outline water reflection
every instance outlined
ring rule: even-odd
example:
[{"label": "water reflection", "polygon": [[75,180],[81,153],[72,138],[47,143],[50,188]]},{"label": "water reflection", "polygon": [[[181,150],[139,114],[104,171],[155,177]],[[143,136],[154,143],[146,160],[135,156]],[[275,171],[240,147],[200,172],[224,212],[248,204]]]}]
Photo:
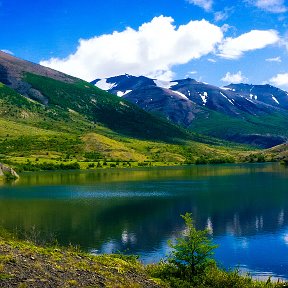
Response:
[{"label": "water reflection", "polygon": [[239,265],[257,273],[264,272],[279,276],[288,276],[288,259],[282,256],[288,253],[288,220],[286,216],[288,209],[288,195],[286,188],[288,169],[277,164],[257,164],[255,165],[237,165],[199,166],[150,169],[104,170],[100,171],[23,174],[19,182],[12,186],[0,186],[0,224],[9,230],[18,229],[28,231],[34,226],[45,235],[54,234],[60,243],[66,245],[70,243],[80,245],[86,250],[98,253],[109,253],[120,250],[139,254],[144,262],[154,262],[164,257],[168,252],[167,240],[175,238],[183,232],[183,220],[178,216],[188,211],[192,213],[198,228],[208,228],[215,241],[220,245],[216,252],[217,259],[226,267]]}]

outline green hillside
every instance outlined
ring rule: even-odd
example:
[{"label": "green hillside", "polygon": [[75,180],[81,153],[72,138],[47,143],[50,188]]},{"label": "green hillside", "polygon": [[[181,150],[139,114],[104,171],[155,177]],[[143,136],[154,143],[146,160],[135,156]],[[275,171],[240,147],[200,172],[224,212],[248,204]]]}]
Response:
[{"label": "green hillside", "polygon": [[199,130],[200,134],[190,132],[157,116],[150,114],[121,98],[103,91],[91,84],[84,81],[45,67],[25,61],[4,53],[0,52],[0,157],[0,161],[22,170],[89,169],[112,167],[135,167],[165,165],[176,165],[188,163],[219,163],[243,161],[250,152],[251,147],[238,145],[208,136],[201,136],[205,131]]},{"label": "green hillside", "polygon": [[[219,146],[223,144],[231,144],[189,133],[166,121],[153,116],[115,96],[109,94],[81,80],[75,84],[70,84],[32,74],[26,74],[25,79],[48,99],[48,106],[44,105],[32,99],[26,98],[4,84],[0,84],[0,160],[21,170],[55,169],[78,168],[78,166],[73,166],[77,162],[82,169],[102,167],[129,167],[155,165],[172,165],[184,163],[195,163],[197,159],[205,157],[217,162],[230,162],[238,159],[238,150],[245,150],[242,146],[226,148]],[[193,141],[192,138],[205,142],[210,142],[210,145]]]},{"label": "green hillside", "polygon": [[104,126],[124,135],[142,139],[162,140],[170,142],[174,142],[178,139],[187,139],[192,138],[192,135],[170,123],[154,116],[148,113],[119,97],[110,94],[86,82],[80,80],[73,84],[61,82],[53,79],[29,73],[27,73],[24,79],[36,89],[42,93],[48,100],[49,108],[57,109],[61,109],[62,113],[61,117],[65,117],[68,112],[75,112],[85,116],[87,121],[104,125]]},{"label": "green hillside", "polygon": [[278,113],[264,114],[260,116],[252,115],[247,113],[242,115],[241,117],[229,116],[209,109],[209,112],[199,113],[192,123],[189,128],[195,132],[205,135],[236,142],[248,143],[252,143],[256,146],[265,148],[267,143],[271,144],[270,147],[273,146],[273,141],[275,141],[275,145],[277,145],[277,136],[272,135],[281,135],[284,137],[288,137],[288,131],[286,128],[288,125],[288,120],[287,115],[280,111]]}]

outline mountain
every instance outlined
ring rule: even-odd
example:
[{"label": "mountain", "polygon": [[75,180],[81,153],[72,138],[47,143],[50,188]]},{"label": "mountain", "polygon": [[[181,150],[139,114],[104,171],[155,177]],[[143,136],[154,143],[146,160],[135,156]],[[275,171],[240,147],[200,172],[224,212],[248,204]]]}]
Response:
[{"label": "mountain", "polygon": [[[190,139],[192,135],[170,123],[152,115],[146,112],[129,102],[109,94],[86,82],[51,69],[36,64],[21,60],[0,51],[0,82],[23,96],[18,96],[19,100],[25,100],[30,99],[44,105],[43,107],[48,108],[53,110],[54,118],[60,117],[65,117],[69,119],[71,113],[78,113],[90,121],[100,124],[117,132],[125,135],[143,139],[155,139],[173,141],[178,138],[183,139]],[[13,104],[18,105],[17,100]]]},{"label": "mountain", "polygon": [[[0,51],[0,162],[25,170],[52,169],[70,169],[121,165],[143,166],[150,165],[165,165],[169,163],[194,163],[198,161],[230,162],[237,159],[239,150],[243,152],[248,148],[190,132],[156,115],[151,114],[125,99],[106,92],[87,82],[39,65],[12,56]],[[177,98],[182,97],[179,93],[171,93]]]},{"label": "mountain", "polygon": [[260,85],[238,84],[231,84],[227,86],[226,87],[226,88],[231,90],[236,93],[243,95],[245,98],[253,100],[253,99],[272,106],[280,108],[288,109],[288,94],[287,92],[275,87],[268,84],[264,85]]},{"label": "mountain", "polygon": [[261,85],[231,84],[225,87],[218,87],[197,81],[189,78],[181,80],[169,81],[161,81],[141,76],[137,77],[125,74],[120,76],[103,79],[98,79],[92,82],[96,86],[125,99],[148,111],[159,115],[195,132],[232,141],[257,145],[261,147],[270,147],[285,142],[288,136],[288,132],[286,128],[288,123],[288,93],[270,85]]}]

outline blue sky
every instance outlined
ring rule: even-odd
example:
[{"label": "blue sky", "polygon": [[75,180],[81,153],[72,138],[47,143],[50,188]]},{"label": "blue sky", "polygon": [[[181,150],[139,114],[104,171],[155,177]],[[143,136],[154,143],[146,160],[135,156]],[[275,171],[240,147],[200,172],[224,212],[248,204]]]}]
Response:
[{"label": "blue sky", "polygon": [[233,82],[242,82],[258,84],[269,83],[288,90],[288,3],[283,0],[238,0],[233,1],[215,0],[134,0],[79,1],[73,0],[39,1],[0,0],[0,19],[1,27],[0,50],[9,51],[18,57],[48,66],[90,81],[96,78],[102,78],[127,73],[137,75],[145,75],[169,80],[183,78],[188,76],[197,80],[221,86]]}]

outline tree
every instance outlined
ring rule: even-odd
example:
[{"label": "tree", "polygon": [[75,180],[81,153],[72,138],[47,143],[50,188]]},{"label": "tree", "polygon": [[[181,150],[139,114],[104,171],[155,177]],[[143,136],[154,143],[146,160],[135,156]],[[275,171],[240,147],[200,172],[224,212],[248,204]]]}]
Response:
[{"label": "tree", "polygon": [[219,245],[214,245],[211,239],[208,238],[208,229],[202,230],[196,230],[190,212],[180,216],[184,219],[186,226],[185,233],[184,237],[177,238],[175,243],[169,242],[169,246],[173,249],[171,255],[168,259],[170,263],[176,266],[182,277],[188,278],[191,282],[192,276],[196,275],[204,271],[207,266],[212,262],[214,262],[212,258],[213,250]]}]

